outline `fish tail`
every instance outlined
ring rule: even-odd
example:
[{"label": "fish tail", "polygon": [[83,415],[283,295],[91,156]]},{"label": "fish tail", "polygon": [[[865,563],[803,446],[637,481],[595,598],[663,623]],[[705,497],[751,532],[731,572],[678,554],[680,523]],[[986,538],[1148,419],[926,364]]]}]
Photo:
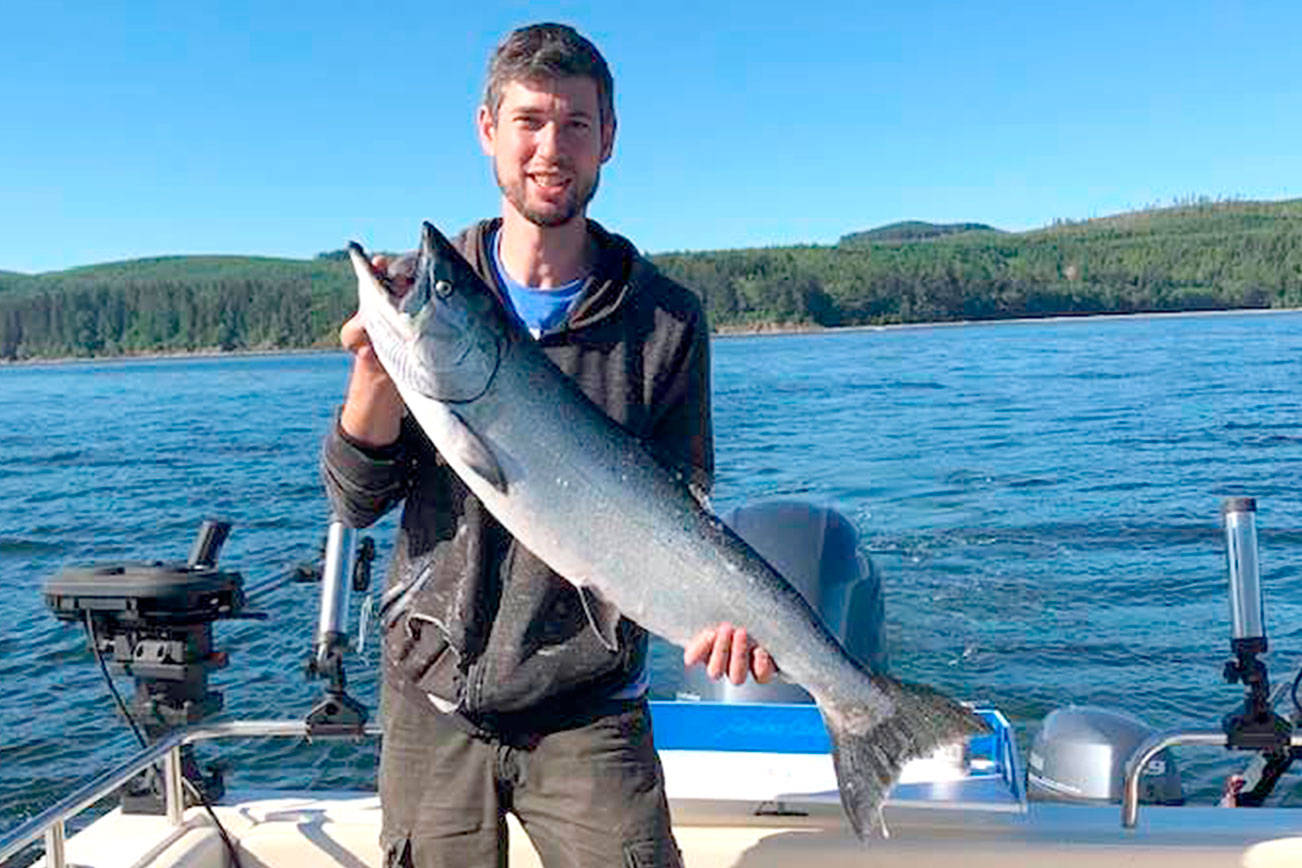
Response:
[{"label": "fish tail", "polygon": [[829,700],[820,706],[833,746],[833,758],[842,804],[857,835],[863,840],[871,836],[887,837],[887,830],[881,815],[881,807],[902,766],[911,759],[930,755],[939,747],[990,730],[978,715],[935,690],[925,686],[898,682],[885,676],[872,677],[873,684],[884,693],[892,709],[884,719],[867,707],[844,701]]}]

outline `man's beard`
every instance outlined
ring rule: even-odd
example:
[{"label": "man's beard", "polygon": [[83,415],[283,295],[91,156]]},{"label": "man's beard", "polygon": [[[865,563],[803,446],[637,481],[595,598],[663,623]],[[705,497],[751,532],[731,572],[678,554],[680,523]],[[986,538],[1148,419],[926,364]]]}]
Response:
[{"label": "man's beard", "polygon": [[529,206],[526,201],[525,186],[526,181],[522,178],[510,184],[503,183],[500,173],[495,163],[493,168],[498,187],[506,199],[525,219],[537,226],[547,228],[564,225],[583,212],[595,196],[599,185],[600,175],[599,170],[594,176],[589,186],[585,188],[572,187],[570,193],[562,203],[544,211]]}]

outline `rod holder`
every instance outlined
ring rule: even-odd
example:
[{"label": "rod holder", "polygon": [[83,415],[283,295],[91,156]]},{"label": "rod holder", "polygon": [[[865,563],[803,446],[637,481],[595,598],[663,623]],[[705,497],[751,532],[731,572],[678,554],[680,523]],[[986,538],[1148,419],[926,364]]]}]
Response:
[{"label": "rod holder", "polygon": [[[351,590],[365,591],[369,584],[369,567],[374,555],[374,548],[368,537],[360,558],[357,551],[356,532],[333,514],[328,527],[323,562],[320,613],[313,651],[306,672],[309,678],[318,677],[326,680],[323,696],[306,717],[309,735],[340,733],[360,734],[368,716],[365,707],[346,693],[346,678],[343,656],[349,645],[348,634],[346,630]],[[366,582],[360,582],[361,574],[365,574]]]},{"label": "rod holder", "polygon": [[1258,554],[1256,523],[1256,503],[1253,497],[1230,497],[1223,502],[1222,509],[1226,537],[1231,625],[1231,646],[1234,653],[1247,652],[1264,653],[1267,648]]},{"label": "rod holder", "polygon": [[326,669],[326,659],[331,649],[347,643],[347,622],[356,548],[355,541],[356,532],[336,517],[332,516],[327,532],[321,590],[321,603],[315,645],[316,662],[322,670]]}]

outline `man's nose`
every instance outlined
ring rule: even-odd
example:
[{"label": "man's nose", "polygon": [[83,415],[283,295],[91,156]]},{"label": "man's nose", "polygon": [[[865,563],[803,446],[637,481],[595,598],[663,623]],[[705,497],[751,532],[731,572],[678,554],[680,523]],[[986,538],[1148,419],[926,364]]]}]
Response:
[{"label": "man's nose", "polygon": [[535,143],[535,148],[538,153],[544,156],[554,156],[560,151],[559,126],[554,122],[550,122],[541,126],[538,131]]}]

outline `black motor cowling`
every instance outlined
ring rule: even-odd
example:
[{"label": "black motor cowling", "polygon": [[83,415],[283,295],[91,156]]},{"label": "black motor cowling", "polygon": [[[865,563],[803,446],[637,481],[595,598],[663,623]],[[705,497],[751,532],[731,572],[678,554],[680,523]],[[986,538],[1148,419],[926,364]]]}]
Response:
[{"label": "black motor cowling", "polygon": [[[209,673],[226,666],[226,655],[213,647],[212,623],[217,620],[242,616],[245,603],[242,575],[216,568],[217,556],[229,530],[229,523],[209,520],[203,523],[187,563],[125,563],[67,568],[47,581],[42,591],[47,604],[59,620],[80,622],[87,629],[92,649],[111,674],[128,675],[135,681],[135,695],[127,710],[148,741],[155,741],[173,728],[193,724],[222,709],[222,694],[208,688]],[[161,795],[150,780],[137,780],[124,793],[124,810],[145,813],[162,813]],[[210,798],[220,797],[220,777],[202,777],[185,750],[183,758],[186,776]]]}]

